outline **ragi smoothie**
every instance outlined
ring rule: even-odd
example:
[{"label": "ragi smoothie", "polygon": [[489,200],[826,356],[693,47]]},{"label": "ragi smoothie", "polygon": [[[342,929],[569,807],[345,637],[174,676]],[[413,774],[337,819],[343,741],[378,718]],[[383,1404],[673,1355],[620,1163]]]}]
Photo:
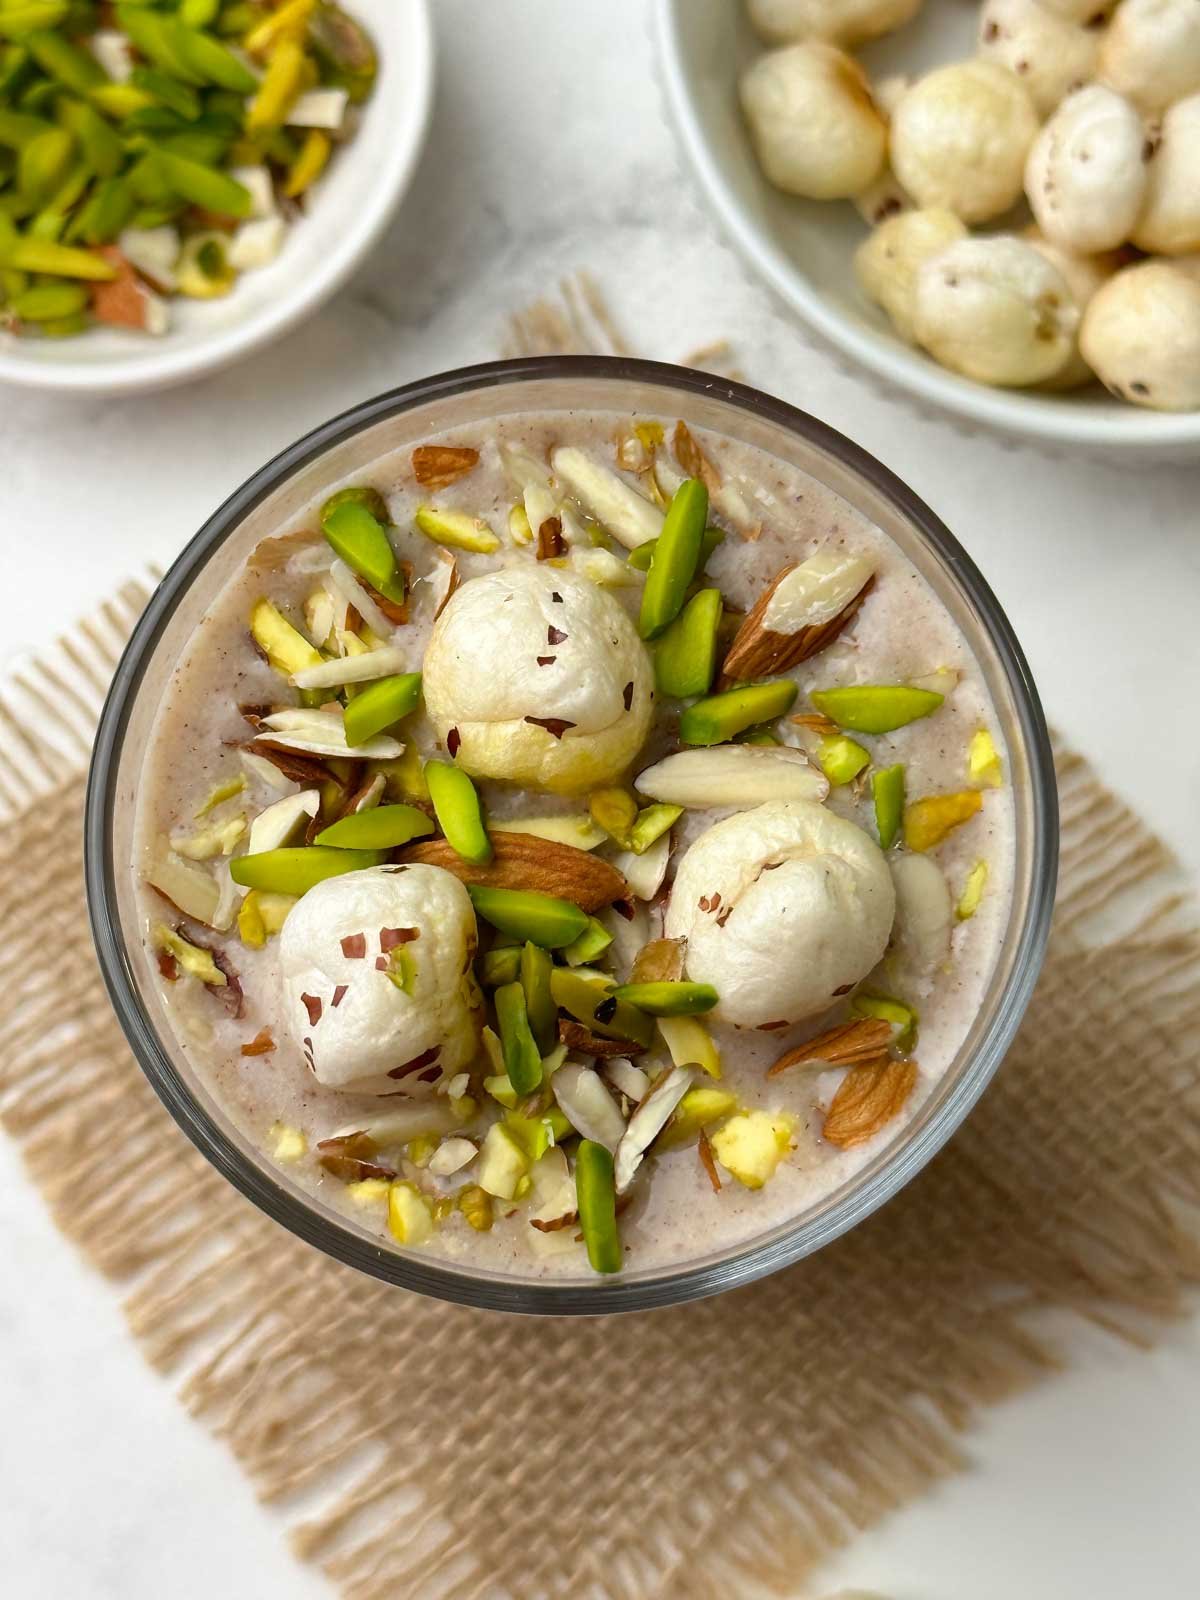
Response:
[{"label": "ragi smoothie", "polygon": [[388,1242],[482,1269],[525,1276],[661,1269],[730,1249],[802,1215],[897,1139],[952,1065],[982,1001],[1008,921],[1014,826],[1002,735],[977,662],[945,607],[894,544],[828,488],[777,458],[672,418],[579,413],[514,416],[433,438],[326,492],[229,575],[166,685],[140,791],[136,859],[145,942],[166,1022],[219,1107],[292,1183]]}]

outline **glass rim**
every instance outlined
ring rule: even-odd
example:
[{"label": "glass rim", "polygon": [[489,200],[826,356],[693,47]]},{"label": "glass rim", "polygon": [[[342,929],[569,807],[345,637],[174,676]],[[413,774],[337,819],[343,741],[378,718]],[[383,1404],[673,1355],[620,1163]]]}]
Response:
[{"label": "glass rim", "polygon": [[[846,1233],[896,1194],[949,1139],[981,1096],[1016,1033],[1040,972],[1052,916],[1058,856],[1058,804],[1051,745],[1042,707],[1023,652],[999,603],[972,559],[935,512],[888,467],[828,424],[750,386],[694,369],[629,357],[571,355],[508,359],[463,367],[421,379],[361,402],[308,432],[254,473],[205,521],[164,575],[135,626],[114,674],[95,736],[85,802],[84,861],[89,920],[103,980],[122,1031],[142,1071],[176,1123],[218,1172],[278,1224],[340,1262],[388,1283],[448,1301],[493,1310],[556,1315],[593,1315],[661,1308],[742,1286],[795,1263]],[[198,1103],[170,1058],[142,1001],[118,919],[112,824],[120,756],[145,664],[199,568],[250,512],[295,473],[373,424],[439,399],[536,380],[599,379],[641,384],[722,401],[777,426],[831,456],[892,503],[948,566],[978,615],[1011,691],[1027,764],[1032,816],[1029,905],[1018,933],[1011,971],[988,1029],[928,1123],[814,1218],[780,1228],[764,1242],[751,1242],[719,1262],[700,1262],[642,1280],[514,1279],[474,1275],[453,1264],[377,1245],[276,1182],[264,1167],[251,1163]]]}]

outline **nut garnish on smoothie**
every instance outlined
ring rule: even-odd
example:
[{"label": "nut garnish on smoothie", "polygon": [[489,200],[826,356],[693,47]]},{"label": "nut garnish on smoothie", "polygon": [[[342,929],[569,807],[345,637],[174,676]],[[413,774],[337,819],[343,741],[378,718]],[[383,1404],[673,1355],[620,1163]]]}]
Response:
[{"label": "nut garnish on smoothie", "polygon": [[781,1225],[839,1186],[909,1121],[956,1056],[987,986],[1006,919],[1013,825],[998,723],[977,664],[950,616],[896,546],[847,504],[787,463],[679,420],[573,413],[509,416],[387,455],[253,552],[198,627],[166,692],[140,815],[144,942],[170,1024],[213,1096],[291,1181],[395,1243],[502,1272],[582,1276],[674,1264]]}]

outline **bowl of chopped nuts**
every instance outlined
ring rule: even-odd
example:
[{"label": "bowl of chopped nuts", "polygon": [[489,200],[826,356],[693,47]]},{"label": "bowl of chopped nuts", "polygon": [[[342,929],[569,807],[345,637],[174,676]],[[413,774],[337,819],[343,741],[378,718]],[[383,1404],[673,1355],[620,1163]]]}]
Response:
[{"label": "bowl of chopped nuts", "polygon": [[70,6],[44,5],[0,23],[0,381],[72,393],[130,393],[188,382],[251,354],[310,315],[343,284],[377,242],[410,182],[425,138],[435,62],[426,0],[354,0],[345,8],[328,0],[194,0],[170,13],[122,1],[103,15],[73,21]]},{"label": "bowl of chopped nuts", "polygon": [[666,107],[703,196],[749,267],[816,333],[886,386],[963,422],[1048,446],[1117,451],[1129,459],[1193,459],[1200,437],[1200,205],[1190,177],[1200,125],[1200,14],[1189,0],[1010,0],[967,7],[944,0],[745,0],[656,0],[654,27]]}]

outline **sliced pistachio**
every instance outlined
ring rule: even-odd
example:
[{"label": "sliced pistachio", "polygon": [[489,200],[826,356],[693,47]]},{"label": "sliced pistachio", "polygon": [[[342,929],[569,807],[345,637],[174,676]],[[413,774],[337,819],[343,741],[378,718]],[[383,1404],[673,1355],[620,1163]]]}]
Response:
[{"label": "sliced pistachio", "polygon": [[903,818],[905,794],[905,769],[901,763],[874,772],[872,779],[872,794],[876,823],[880,846],[886,851],[894,844],[899,835]]},{"label": "sliced pistachio", "polygon": [[401,1245],[416,1246],[427,1242],[434,1233],[434,1221],[428,1202],[413,1185],[404,1181],[396,1181],[391,1184],[388,1196],[388,1227],[392,1235]]},{"label": "sliced pistachio", "polygon": [[680,719],[679,730],[681,742],[693,746],[709,746],[726,742],[745,729],[773,719],[787,712],[798,693],[797,685],[787,678],[766,683],[733,688],[697,701],[686,709]]},{"label": "sliced pistachio", "polygon": [[684,812],[681,806],[656,803],[639,811],[630,833],[629,846],[635,855],[643,855],[665,834],[669,831]]},{"label": "sliced pistachio", "polygon": [[870,762],[870,753],[856,742],[843,735],[821,737],[817,753],[817,762],[833,786],[840,786],[851,782]]},{"label": "sliced pistachio", "polygon": [[552,961],[548,951],[527,940],[521,949],[519,961],[519,980],[524,993],[525,1008],[530,1030],[540,1053],[545,1053],[554,1047],[557,1037],[557,1006],[551,992]]},{"label": "sliced pistachio", "polygon": [[595,1272],[608,1274],[620,1271],[623,1261],[615,1210],[616,1193],[613,1155],[604,1145],[583,1139],[576,1154],[575,1171],[577,1206],[589,1262]]},{"label": "sliced pistachio", "polygon": [[269,1131],[272,1142],[272,1155],[277,1162],[293,1162],[299,1160],[308,1152],[308,1140],[302,1131],[281,1122],[276,1122]]},{"label": "sliced pistachio", "polygon": [[528,514],[523,503],[517,501],[510,509],[508,520],[509,534],[516,546],[526,546],[532,543],[534,535]]},{"label": "sliced pistachio", "polygon": [[598,1036],[632,1042],[647,1048],[654,1037],[654,1023],[647,1015],[613,996],[614,982],[605,976],[589,977],[578,971],[555,967],[551,975],[551,991],[557,1006]]},{"label": "sliced pistachio", "polygon": [[214,987],[225,987],[228,981],[224,972],[217,966],[211,951],[195,946],[164,924],[159,923],[154,926],[152,933],[155,945],[167,951],[176,959],[181,970],[205,984]]},{"label": "sliced pistachio", "polygon": [[590,851],[603,843],[607,835],[604,829],[598,826],[588,814],[579,813],[515,818],[505,818],[501,825],[504,832],[528,835]]},{"label": "sliced pistachio", "polygon": [[442,510],[430,505],[421,505],[415,512],[416,527],[428,538],[439,545],[482,554],[491,554],[500,548],[500,541],[484,520],[461,512]]},{"label": "sliced pistachio", "polygon": [[559,1140],[570,1137],[573,1131],[572,1125],[563,1111],[557,1106],[552,1106],[545,1112],[537,1115],[527,1116],[516,1110],[509,1110],[504,1117],[504,1124],[525,1153],[531,1163],[538,1161],[548,1150],[554,1148]]},{"label": "sliced pistachio", "polygon": [[433,832],[433,824],[426,813],[413,806],[399,804],[376,807],[345,816],[316,835],[315,845],[360,850],[388,850]]},{"label": "sliced pistachio", "polygon": [[841,728],[871,734],[887,733],[930,715],[944,703],[942,694],[908,685],[892,684],[888,685],[856,685],[812,691],[809,697],[813,706]]},{"label": "sliced pistachio", "polygon": [[688,1090],[682,1098],[674,1114],[657,1139],[655,1148],[662,1149],[673,1148],[693,1141],[701,1129],[736,1111],[738,1104],[736,1095],[729,1091],[706,1086],[698,1086]]},{"label": "sliced pistachio", "polygon": [[991,733],[986,729],[979,729],[972,737],[968,751],[968,780],[975,788],[998,787],[1003,783],[1003,770],[1002,761]]},{"label": "sliced pistachio", "polygon": [[562,948],[578,939],[588,925],[588,916],[581,908],[566,900],[532,891],[523,891],[473,885],[468,885],[468,892],[477,913],[495,928],[523,941],[527,940],[548,949]]},{"label": "sliced pistachio", "polygon": [[480,980],[485,988],[493,989],[519,980],[520,971],[521,945],[494,947],[481,957],[479,963]]},{"label": "sliced pistachio", "polygon": [[[713,552],[724,541],[724,530],[710,524],[704,531],[701,542],[697,571],[702,571]],[[639,571],[649,571],[657,544],[657,540],[649,540],[633,549],[627,558],[627,565]]]},{"label": "sliced pistachio", "polygon": [[244,897],[236,919],[239,938],[247,948],[263,948],[267,940],[266,928],[259,906],[259,891],[251,890]]},{"label": "sliced pistachio", "polygon": [[707,984],[682,981],[665,982],[635,982],[619,986],[611,992],[614,996],[653,1016],[673,1018],[697,1015],[714,1009],[719,999],[716,989]]},{"label": "sliced pistachio", "polygon": [[968,821],[982,810],[982,796],[978,790],[967,790],[962,792],[924,797],[909,804],[905,810],[903,827],[905,844],[911,851],[924,852],[933,849],[944,840],[953,829]]},{"label": "sliced pistachio", "polygon": [[321,509],[321,527],[326,540],[341,559],[383,596],[397,604],[402,604],[405,597],[404,583],[397,571],[396,557],[385,528],[368,507],[359,501],[336,496]]},{"label": "sliced pistachio", "polygon": [[494,1214],[492,1195],[477,1183],[463,1187],[458,1196],[458,1206],[466,1221],[475,1231],[484,1232],[489,1231],[493,1224]]},{"label": "sliced pistachio", "polygon": [[659,1016],[657,1020],[658,1030],[676,1066],[695,1065],[715,1080],[723,1076],[720,1052],[705,1025],[694,1017],[682,1016]]},{"label": "sliced pistachio", "polygon": [[484,822],[479,795],[470,777],[461,769],[445,762],[431,761],[426,764],[424,771],[436,816],[448,843],[463,860],[475,865],[485,865],[492,860],[493,850]]},{"label": "sliced pistachio", "polygon": [[273,603],[264,598],[256,602],[250,614],[250,630],[255,641],[275,670],[288,677],[307,668],[320,665],[323,659],[317,649],[287,620]]},{"label": "sliced pistachio", "polygon": [[246,786],[245,775],[239,775],[214,787],[201,805],[193,814],[195,819],[199,820],[228,800],[243,792]]},{"label": "sliced pistachio", "polygon": [[682,699],[706,695],[711,687],[716,669],[718,635],[723,612],[721,593],[717,588],[702,589],[688,601],[681,612],[659,636],[654,654],[656,681],[660,693]]},{"label": "sliced pistachio", "polygon": [[967,875],[955,909],[956,920],[968,921],[977,911],[987,884],[989,869],[987,861],[981,859],[972,867]]},{"label": "sliced pistachio", "polygon": [[345,710],[344,725],[347,742],[357,747],[394,725],[412,712],[419,702],[421,687],[421,673],[404,673],[375,681],[356,695]]},{"label": "sliced pistachio", "polygon": [[489,1128],[482,1145],[475,1173],[478,1185],[487,1195],[511,1201],[516,1195],[519,1182],[528,1174],[530,1160],[510,1129],[501,1122],[496,1122]]},{"label": "sliced pistachio", "polygon": [[736,1113],[711,1138],[712,1150],[716,1159],[745,1187],[758,1190],[772,1177],[791,1144],[795,1124],[787,1114],[754,1110]]},{"label": "sliced pistachio", "polygon": [[849,1009],[852,1016],[885,1020],[897,1030],[892,1041],[895,1049],[905,1055],[914,1048],[917,1038],[918,1014],[912,1006],[889,996],[860,991],[852,998]]},{"label": "sliced pistachio", "polygon": [[689,478],[675,491],[663,522],[643,591],[639,620],[639,631],[643,639],[657,638],[679,614],[698,566],[708,510],[708,490],[700,479]]},{"label": "sliced pistachio", "polygon": [[613,943],[613,937],[604,924],[594,917],[589,917],[588,924],[584,932],[574,941],[563,949],[564,958],[571,967],[593,962]]},{"label": "sliced pistachio", "polygon": [[230,864],[230,871],[235,883],[248,888],[256,888],[275,893],[300,896],[326,878],[379,865],[386,859],[386,852],[378,851],[313,847],[283,848],[235,858]]},{"label": "sliced pistachio", "polygon": [[606,787],[593,792],[589,799],[589,813],[594,823],[625,849],[631,848],[631,833],[638,814],[638,806],[635,797],[626,790],[619,787]]}]

